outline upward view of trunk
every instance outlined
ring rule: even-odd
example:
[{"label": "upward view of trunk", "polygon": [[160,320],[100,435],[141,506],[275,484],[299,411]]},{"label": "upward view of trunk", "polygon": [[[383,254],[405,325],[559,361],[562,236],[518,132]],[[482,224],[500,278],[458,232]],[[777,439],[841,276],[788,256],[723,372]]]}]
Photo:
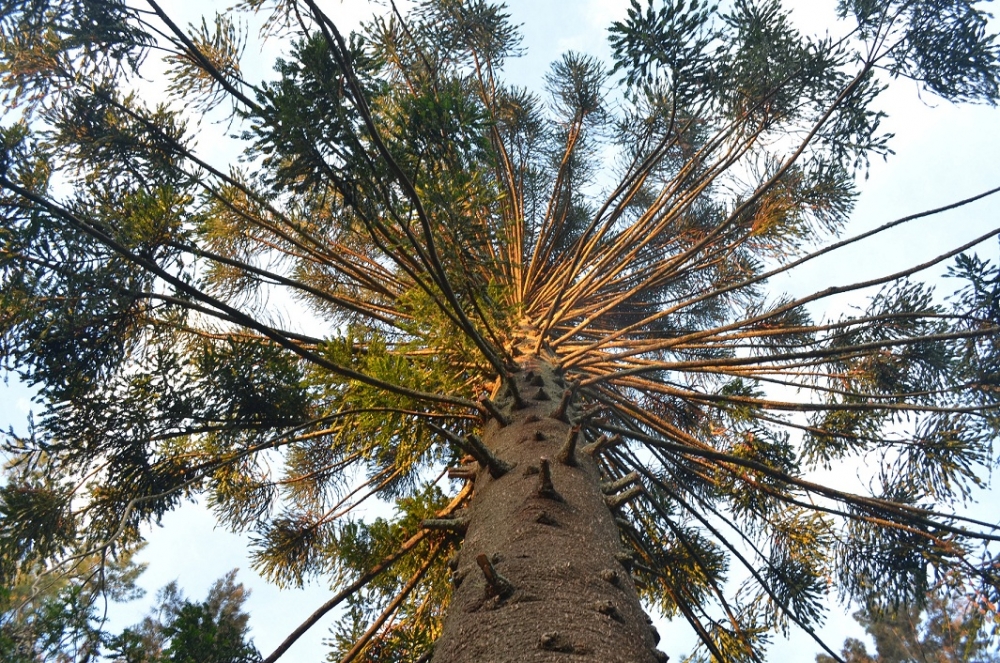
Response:
[{"label": "upward view of trunk", "polygon": [[433,663],[556,661],[582,661],[654,663],[666,657],[655,649],[657,637],[641,606],[609,503],[602,491],[598,467],[589,453],[567,440],[575,436],[571,416],[560,416],[560,403],[566,387],[551,366],[535,359],[523,362],[518,381],[520,406],[509,396],[503,414],[511,420],[505,426],[493,419],[485,428],[482,442],[506,468],[480,468],[475,479],[475,495],[465,515],[466,537],[453,565],[454,592],[442,635],[434,647]]},{"label": "upward view of trunk", "polygon": [[[110,576],[104,566],[138,552],[151,527],[191,499],[207,505],[220,529],[244,536],[256,574],[280,590],[319,582],[333,592],[261,662],[279,663],[304,634],[339,663],[664,663],[644,607],[686,623],[699,642],[691,660],[764,661],[769,643],[796,628],[839,661],[817,631],[836,601],[878,613],[923,608],[928,591],[946,590],[995,617],[1000,603],[1000,523],[971,517],[1000,464],[1000,270],[996,253],[998,182],[931,187],[919,201],[890,196],[881,210],[859,198],[871,164],[892,153],[889,114],[882,91],[898,85],[954,102],[1000,102],[1000,39],[981,0],[829,1],[828,22],[788,0],[611,2],[606,45],[593,55],[559,46],[598,43],[528,0],[414,0],[403,2],[247,1],[221,12],[188,0],[2,0],[0,15],[0,377],[22,382],[34,411],[20,433],[0,420],[0,663],[7,661],[4,626],[45,619],[48,604],[3,588],[33,589],[46,576],[57,597]],[[87,631],[93,659],[125,660],[134,639],[110,633],[97,616],[106,591],[93,591],[69,619]],[[528,21],[545,26],[543,50],[530,55]],[[980,139],[954,141],[951,124],[930,155]],[[71,661],[81,649],[36,658]],[[329,636],[309,629],[330,618]]]}]

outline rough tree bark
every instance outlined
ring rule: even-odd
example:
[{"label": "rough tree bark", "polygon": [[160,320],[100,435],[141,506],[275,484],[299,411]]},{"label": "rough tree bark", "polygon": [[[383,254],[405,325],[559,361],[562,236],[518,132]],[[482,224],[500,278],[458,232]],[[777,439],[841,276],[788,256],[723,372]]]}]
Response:
[{"label": "rough tree bark", "polygon": [[667,658],[655,648],[658,638],[640,604],[608,499],[601,487],[599,470],[590,453],[566,441],[575,434],[572,410],[563,417],[558,416],[566,386],[552,365],[536,357],[524,360],[516,384],[521,404],[509,393],[500,402],[501,417],[510,420],[506,425],[494,419],[483,429],[482,444],[506,467],[486,467],[475,440],[464,442],[472,454],[480,457],[475,479],[475,494],[457,526],[466,529],[460,553],[452,560],[454,591],[443,631],[434,648],[432,663],[502,663],[547,662],[656,663]]}]

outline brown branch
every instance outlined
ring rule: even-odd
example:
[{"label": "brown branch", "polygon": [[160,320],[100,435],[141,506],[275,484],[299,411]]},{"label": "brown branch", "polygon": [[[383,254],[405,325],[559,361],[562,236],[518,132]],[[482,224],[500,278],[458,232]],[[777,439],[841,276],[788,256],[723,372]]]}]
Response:
[{"label": "brown branch", "polygon": [[578,461],[576,455],[576,449],[580,431],[580,426],[572,426],[569,431],[563,445],[555,458],[562,464],[573,467],[578,466]]},{"label": "brown branch", "polygon": [[555,489],[552,479],[549,459],[541,456],[539,466],[539,486],[537,490],[537,495],[545,499],[549,499],[557,501],[562,501],[563,499]]},{"label": "brown branch", "polygon": [[498,457],[475,435],[471,435],[464,437],[456,434],[444,428],[429,423],[428,427],[474,457],[482,466],[486,467],[493,479],[498,479],[512,469],[513,465],[507,463]]},{"label": "brown branch", "polygon": [[424,562],[369,628],[355,643],[353,647],[342,657],[340,663],[351,663],[357,656],[379,631],[384,623],[397,611],[403,602],[416,587],[437,558],[441,545],[436,543],[431,548]]},{"label": "brown branch", "polygon": [[[343,601],[389,568],[427,537],[427,531],[421,530],[409,539],[395,552],[371,568],[339,592],[315,611],[298,627],[268,656],[260,663],[274,663],[306,632],[323,617]],[[471,492],[471,486],[466,486],[449,504],[446,508],[436,513],[440,517],[445,517],[454,512],[465,500]]]},{"label": "brown branch", "polygon": [[[903,217],[866,232],[830,245],[789,263],[748,279],[706,292],[669,308],[650,315],[642,320],[607,334],[596,341],[565,356],[562,363],[567,366],[574,365],[579,358],[600,347],[662,318],[673,314],[687,307],[761,282],[831,252],[908,222],[952,210],[977,201],[1000,192],[1000,186],[944,206]],[[712,334],[767,319],[791,309],[826,297],[880,284],[904,277],[938,263],[999,233],[999,229],[981,236],[954,251],[912,268],[883,278],[839,288],[830,288],[799,299],[755,319],[741,321],[737,324],[711,330]],[[683,341],[688,341],[690,337],[683,337]]]},{"label": "brown branch", "polygon": [[458,300],[440,261],[433,234],[431,222],[413,183],[390,152],[376,126],[350,59],[344,38],[337,27],[319,8],[314,0],[304,0],[317,22],[324,38],[330,47],[331,52],[345,74],[347,84],[351,88],[354,104],[380,157],[413,205],[423,233],[424,246],[411,242],[422,257],[426,248],[426,262],[430,273],[446,298],[462,329],[499,373],[506,374],[505,364],[472,324]]},{"label": "brown branch", "polygon": [[487,555],[481,553],[476,557],[476,561],[482,572],[487,583],[487,595],[491,597],[506,597],[514,591],[512,583],[503,576],[497,572]]},{"label": "brown branch", "polygon": [[302,347],[277,331],[175,276],[150,259],[138,255],[117,241],[102,228],[85,221],[68,210],[10,181],[5,174],[0,173],[0,185],[64,220],[101,243],[130,262],[156,276],[186,294],[224,313],[238,324],[258,332],[308,361],[337,375],[358,381],[380,389],[419,400],[451,404],[466,408],[475,409],[476,404],[465,399],[445,395],[423,392],[392,384],[340,365]]}]

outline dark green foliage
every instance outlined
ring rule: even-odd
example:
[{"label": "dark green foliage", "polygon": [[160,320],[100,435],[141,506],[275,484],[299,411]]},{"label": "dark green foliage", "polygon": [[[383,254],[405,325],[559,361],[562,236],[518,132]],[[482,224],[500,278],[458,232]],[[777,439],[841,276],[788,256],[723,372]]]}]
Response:
[{"label": "dark green foliage", "polygon": [[63,552],[75,536],[73,519],[69,511],[70,490],[37,477],[14,478],[0,489],[0,551],[4,565],[0,569],[0,584],[11,584],[18,571]]},{"label": "dark green foliage", "polygon": [[873,2],[869,0],[840,0],[839,7],[842,16],[850,16],[856,20],[861,34],[866,40],[885,39],[889,46],[886,50],[887,70],[894,76],[903,76],[921,81],[932,91],[946,98],[995,101],[1000,87],[994,64],[998,53],[997,39],[986,31],[990,15],[974,3],[957,0],[941,0]]},{"label": "dark green foliage", "polygon": [[715,37],[710,27],[715,7],[706,2],[664,2],[658,10],[652,2],[647,2],[644,10],[638,0],[632,0],[627,22],[611,26],[611,42],[616,58],[615,70],[625,70],[627,81],[632,84],[644,83],[648,85],[660,83],[686,104],[693,100],[693,91],[703,86],[711,77],[709,47]]},{"label": "dark green foliage", "polygon": [[[311,0],[249,1],[183,29],[158,2],[138,7],[111,0],[35,0],[6,2],[0,10],[0,83],[9,112],[0,125],[0,363],[38,390],[39,416],[29,438],[4,437],[13,468],[0,497],[0,573],[8,579],[70,561],[77,550],[112,559],[139,546],[144,528],[188,498],[203,498],[225,527],[248,533],[256,568],[280,586],[330,578],[345,612],[330,640],[337,657],[415,662],[430,650],[447,612],[450,557],[461,537],[422,528],[423,519],[449,517],[467,505],[472,488],[444,477],[468,453],[455,441],[481,432],[495,410],[516,407],[521,366],[536,360],[573,386],[570,413],[608,482],[637,473],[642,489],[616,508],[621,538],[649,604],[688,621],[715,659],[758,661],[771,633],[795,626],[812,633],[833,594],[888,612],[910,604],[946,576],[957,590],[997,600],[996,527],[956,513],[990,477],[1000,423],[1000,279],[995,262],[961,246],[924,265],[871,279],[792,298],[773,291],[771,280],[864,237],[832,241],[850,217],[867,162],[892,153],[879,96],[898,77],[946,100],[996,103],[1000,54],[980,3],[934,0],[838,3],[843,23],[821,36],[805,35],[779,0],[633,2],[610,30],[612,63],[571,51],[538,77],[539,94],[504,83],[501,68],[523,48],[506,7],[481,0],[425,0],[403,14],[392,4],[353,33],[345,32]],[[253,660],[239,586],[228,576],[202,604],[166,591],[162,622],[151,618],[113,641],[121,660]],[[248,71],[242,59],[259,27],[281,50],[272,70]],[[917,272],[950,262],[955,294],[945,298],[916,280]],[[857,467],[857,489],[816,479],[817,470]],[[822,309],[834,296],[854,294],[854,313],[830,317]],[[379,500],[396,508],[393,518],[361,518],[362,508]],[[230,135],[219,149],[206,124],[222,118]]]},{"label": "dark green foliage", "polygon": [[262,657],[251,641],[247,639],[249,615],[241,610],[248,593],[241,584],[235,583],[235,570],[213,583],[204,602],[195,602],[185,599],[175,583],[168,584],[157,594],[157,605],[141,623],[126,629],[120,634],[108,638],[106,658],[116,663],[258,663]]}]

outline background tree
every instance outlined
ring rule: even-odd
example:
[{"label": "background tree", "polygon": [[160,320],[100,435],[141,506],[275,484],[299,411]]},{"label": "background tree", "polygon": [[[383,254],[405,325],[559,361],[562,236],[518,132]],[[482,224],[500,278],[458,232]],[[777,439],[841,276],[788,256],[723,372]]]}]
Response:
[{"label": "background tree", "polygon": [[106,635],[105,626],[106,609],[109,601],[119,602],[137,599],[142,592],[134,583],[142,568],[127,558],[107,562],[96,555],[76,560],[68,574],[45,573],[39,568],[16,574],[12,583],[0,589],[0,659],[7,663],[39,663],[45,661],[64,663],[81,663],[100,660]]},{"label": "background tree", "polygon": [[[248,638],[248,615],[241,609],[248,593],[235,579],[235,569],[210,587],[206,600],[198,604],[185,599],[174,582],[160,590],[152,613],[139,624],[115,635],[108,619],[109,604],[135,601],[145,593],[136,584],[145,566],[134,562],[134,556],[142,547],[141,543],[113,557],[97,552],[62,550],[65,566],[49,568],[44,558],[16,564],[18,550],[5,549],[5,583],[0,589],[0,659],[6,663],[87,663],[110,659],[124,663],[254,663],[262,658]],[[37,493],[59,491],[42,477],[11,473],[8,485],[0,489],[0,529],[5,543],[29,539],[37,544],[60,538],[60,527],[54,524],[51,512],[40,511]]]},{"label": "background tree", "polygon": [[[967,252],[999,229],[909,269],[791,299],[768,291],[767,282],[821,256],[938,210],[893,221],[860,236],[834,239],[851,212],[857,176],[871,157],[889,152],[876,103],[885,83],[903,77],[948,100],[996,102],[998,50],[978,3],[932,0],[839,3],[842,36],[801,35],[778,1],[632,3],[626,19],[611,26],[612,64],[570,52],[551,66],[544,98],[502,83],[502,66],[520,47],[503,7],[476,0],[433,0],[377,17],[349,36],[312,0],[249,1],[185,30],[155,1],[14,0],[0,9],[6,103],[0,159],[0,318],[4,363],[37,388],[46,409],[29,439],[8,439],[21,468],[51,476],[1,532],[6,574],[36,563],[61,569],[69,549],[96,554],[137,546],[143,528],[189,496],[204,494],[224,526],[253,533],[256,567],[279,585],[334,578],[339,590],[289,641],[337,604],[348,608],[333,643],[341,660],[433,660],[549,660],[571,654],[603,661],[663,659],[638,601],[688,622],[716,660],[759,660],[769,633],[796,625],[812,633],[831,588],[875,610],[911,602],[942,574],[995,606],[997,527],[954,512],[989,468],[997,430],[998,272],[994,263]],[[248,35],[240,14],[286,47],[270,79],[240,66]],[[222,165],[198,144],[197,119],[222,119],[246,148],[241,162]],[[810,480],[809,471],[861,458],[880,469],[856,492]],[[812,311],[838,294],[873,292],[863,312],[816,319]],[[958,292],[945,302],[913,277],[948,262]],[[362,521],[356,508],[375,498],[395,505],[394,516]],[[735,594],[726,583],[737,567],[749,581]],[[152,89],[160,63],[168,68],[161,98]]]},{"label": "background tree", "polygon": [[[848,663],[996,663],[1000,658],[992,639],[996,626],[988,610],[952,593],[947,588],[937,590],[929,596],[924,609],[909,605],[881,615],[862,611],[855,614],[855,618],[875,641],[876,655],[870,656],[864,643],[854,638],[846,639],[841,654]],[[834,659],[820,654],[816,663],[832,663]]]},{"label": "background tree", "polygon": [[249,615],[241,609],[248,593],[241,584],[235,582],[236,571],[232,570],[210,588],[205,601],[198,603],[185,599],[175,583],[170,583],[157,594],[158,604],[142,622],[109,639],[106,658],[117,663],[255,663],[261,660],[261,655],[247,636]]}]

